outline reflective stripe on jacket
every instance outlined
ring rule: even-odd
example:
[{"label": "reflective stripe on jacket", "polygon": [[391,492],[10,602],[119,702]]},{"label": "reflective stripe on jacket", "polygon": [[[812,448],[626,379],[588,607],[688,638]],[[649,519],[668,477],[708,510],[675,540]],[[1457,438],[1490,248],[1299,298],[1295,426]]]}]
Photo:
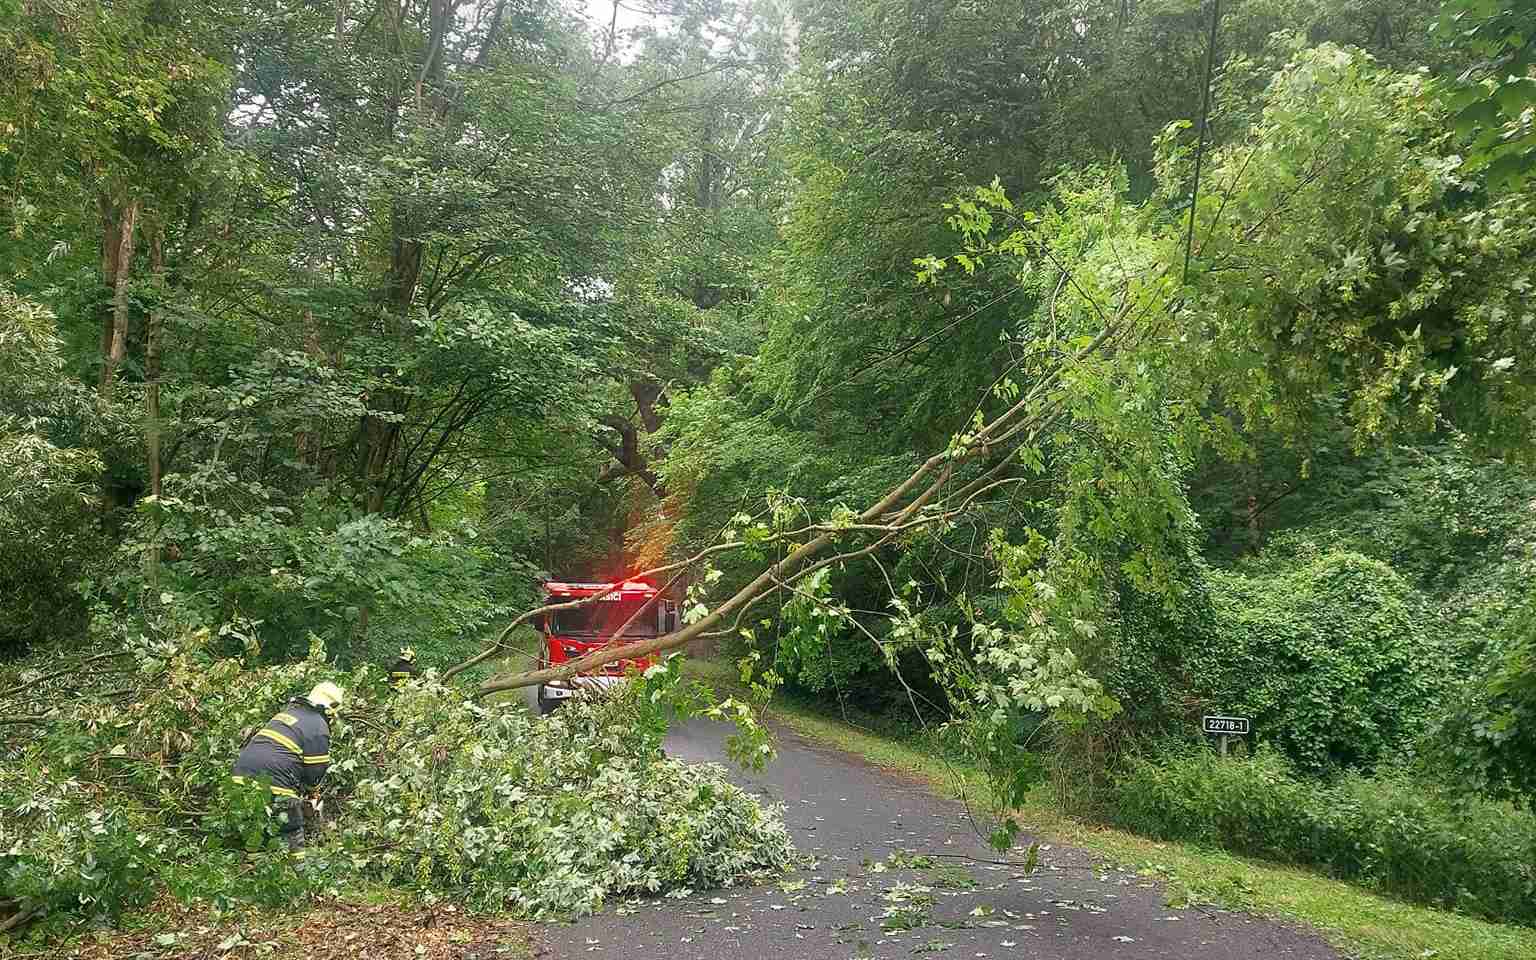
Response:
[{"label": "reflective stripe on jacket", "polygon": [[397,688],[417,676],[417,669],[415,663],[402,657],[396,660],[391,669],[389,676],[391,684]]},{"label": "reflective stripe on jacket", "polygon": [[297,797],[317,786],[329,768],[329,726],[323,711],[301,697],[292,701],[251,738],[241,751],[232,771],[237,780],[244,781],[268,778],[273,793],[279,796]]}]

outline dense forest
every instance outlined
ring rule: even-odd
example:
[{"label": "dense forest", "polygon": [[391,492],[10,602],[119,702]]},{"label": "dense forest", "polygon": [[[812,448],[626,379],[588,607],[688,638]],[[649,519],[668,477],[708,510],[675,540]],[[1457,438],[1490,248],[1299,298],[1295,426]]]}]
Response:
[{"label": "dense forest", "polygon": [[[428,673],[385,730],[357,720],[353,764],[329,788],[351,806],[337,842],[363,877],[539,915],[592,908],[617,892],[727,882],[789,861],[783,827],[723,781],[706,787],[653,756],[672,706],[743,719],[743,756],[766,744],[744,705],[705,698],[670,667],[644,680],[651,698],[507,721],[484,696],[531,682],[513,642],[548,578],[616,580],[646,572],[682,599],[684,627],[643,647],[732,659],[764,698],[777,687],[868,715],[932,725],[989,778],[999,847],[1019,829],[1007,811],[1044,781],[1071,814],[1311,866],[1400,896],[1501,920],[1536,925],[1536,319],[1536,133],[1531,0],[1076,0],[592,0],[334,0],[0,0],[0,703],[0,923],[74,923],[173,895],[282,899],[279,866],[236,870],[259,812],[219,779],[246,726],[299,685],[341,670],[352,689],[383,691],[380,667],[409,645]],[[607,785],[570,831],[605,831],[603,810],[700,798],[683,866],[665,831],[624,836],[640,860],[561,863],[533,806],[490,826],[432,821],[410,853],[372,858],[383,824],[428,817],[443,782],[469,797],[501,776]],[[1215,765],[1198,729],[1204,713],[1252,717],[1244,759]],[[467,742],[477,759],[434,775],[432,758]],[[415,780],[374,769],[406,749]],[[646,734],[612,748],[615,723]],[[484,851],[521,851],[516,871]],[[146,854],[146,830],[176,837]]]}]

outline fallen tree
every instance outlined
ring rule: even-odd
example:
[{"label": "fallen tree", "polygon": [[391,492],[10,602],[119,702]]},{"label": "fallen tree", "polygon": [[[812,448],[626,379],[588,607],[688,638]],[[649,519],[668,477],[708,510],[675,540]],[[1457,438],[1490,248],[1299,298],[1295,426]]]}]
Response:
[{"label": "fallen tree", "polygon": [[[385,887],[527,917],[564,916],[594,911],[606,898],[732,885],[774,875],[793,863],[793,848],[779,813],[735,785],[718,764],[690,764],[661,755],[668,719],[700,712],[736,721],[743,727],[733,755],[761,761],[768,746],[745,704],[717,703],[666,663],[615,697],[585,700],[551,718],[537,718],[516,703],[468,703],[461,688],[429,675],[395,690],[375,666],[342,671],[314,644],[306,661],[263,666],[255,649],[240,657],[220,656],[205,633],[137,648],[123,696],[94,677],[65,689],[55,679],[57,660],[22,661],[0,686],[25,698],[37,722],[0,731],[0,932],[40,924],[63,936],[80,924],[141,911],[165,893],[184,904],[295,906],[324,891]],[[267,793],[258,785],[236,785],[228,774],[241,745],[287,701],[322,680],[339,681],[348,692],[347,706],[332,726],[331,767],[316,793],[319,813],[309,824],[307,857],[298,866],[268,830]],[[31,706],[38,684],[50,685],[43,704]],[[0,698],[0,710],[23,704]]]},{"label": "fallen tree", "polygon": [[[1209,151],[1205,189],[1188,190],[1201,157],[1173,125],[1159,140],[1158,192],[1135,202],[1117,171],[1064,174],[1049,205],[1021,213],[995,183],[949,205],[961,252],[918,262],[918,279],[937,284],[947,269],[1007,279],[991,299],[1026,297],[1015,342],[1023,345],[947,446],[858,510],[836,508],[823,519],[792,523],[770,501],[767,520],[741,515],[713,543],[641,575],[664,576],[702,567],[707,584],[711,562],[729,552],[781,548],[718,604],[691,597],[683,628],[659,637],[624,641],[559,667],[500,674],[478,685],[481,695],[547,682],[734,632],[753,608],[829,566],[873,555],[921,532],[942,530],[1003,484],[1030,484],[1037,516],[988,544],[991,581],[1008,599],[1000,624],[972,621],[964,650],[904,614],[902,628],[942,660],[934,667],[961,710],[975,711],[983,754],[1008,739],[1003,727],[1022,712],[1048,713],[1068,724],[1116,711],[1085,674],[1106,656],[1122,587],[1171,605],[1188,588],[1187,571],[1199,525],[1185,488],[1190,463],[1207,450],[1241,461],[1256,430],[1302,449],[1342,428],[1357,452],[1438,430],[1456,430],[1487,450],[1528,457],[1536,446],[1536,333],[1522,292],[1535,282],[1536,223],[1528,196],[1492,192],[1459,164],[1446,119],[1421,77],[1388,71],[1354,50],[1296,44],[1234,136]],[[453,672],[497,657],[512,629],[556,608],[543,606],[516,618],[488,649]],[[929,336],[955,335],[965,313]]]},{"label": "fallen tree", "polygon": [[[791,551],[722,603],[675,632],[622,644],[624,633],[644,609],[638,612],[614,634],[614,644],[561,666],[493,677],[478,686],[480,696],[568,678],[604,665],[680,648],[700,638],[732,632],[748,608],[824,567],[868,555],[918,529],[948,522],[965,512],[979,495],[1011,481],[999,478],[1019,449],[1026,447],[1059,418],[1064,407],[1060,397],[1051,393],[1070,364],[1080,363],[1112,344],[1118,331],[1125,330],[1130,304],[1127,300],[1098,334],[1008,409],[971,433],[956,438],[950,448],[929,458],[878,501],[851,517],[768,533],[750,541],[738,536],[716,543],[686,559],[643,571],[635,576],[649,579],[688,570],[719,554],[751,546],[792,545]],[[595,602],[597,597],[531,609],[512,621],[483,653],[448,670],[444,675],[450,677],[499,655],[514,630],[542,615]],[[875,536],[871,543],[811,562],[843,538],[860,534]],[[946,490],[959,467],[977,458],[990,461],[977,475],[952,490]],[[735,624],[723,627],[735,615]]]}]

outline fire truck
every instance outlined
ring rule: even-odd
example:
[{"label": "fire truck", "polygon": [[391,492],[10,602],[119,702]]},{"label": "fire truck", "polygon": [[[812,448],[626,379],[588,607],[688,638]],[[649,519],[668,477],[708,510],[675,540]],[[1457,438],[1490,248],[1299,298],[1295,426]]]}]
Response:
[{"label": "fire truck", "polygon": [[[577,608],[555,611],[543,616],[538,626],[541,635],[540,668],[557,667],[613,643],[615,633],[651,600],[656,602],[630,624],[618,641],[619,645],[675,631],[678,615],[676,602],[660,596],[655,585],[634,579],[615,583],[587,583],[552,581],[544,583],[544,606],[597,597],[594,601]],[[622,682],[630,669],[643,670],[656,661],[652,656],[616,662],[566,680],[551,681],[538,687],[537,702],[540,713],[548,713],[561,703],[587,690],[606,690]]]}]

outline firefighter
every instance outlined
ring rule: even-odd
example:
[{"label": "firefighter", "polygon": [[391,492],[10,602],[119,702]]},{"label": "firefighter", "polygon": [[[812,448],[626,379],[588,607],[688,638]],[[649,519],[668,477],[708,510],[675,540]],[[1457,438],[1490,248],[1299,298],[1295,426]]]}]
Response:
[{"label": "firefighter", "polygon": [[413,649],[409,647],[402,647],[398,657],[391,668],[389,678],[393,687],[397,690],[403,687],[405,683],[419,675],[419,671],[416,664],[416,655]]},{"label": "firefighter", "polygon": [[335,683],[321,682],[305,697],[296,697],[249,739],[238,756],[232,772],[234,781],[245,783],[266,780],[273,797],[273,812],[278,822],[278,834],[290,850],[298,851],[304,846],[304,796],[318,786],[329,767],[330,719],[339,708],[345,695]]}]

